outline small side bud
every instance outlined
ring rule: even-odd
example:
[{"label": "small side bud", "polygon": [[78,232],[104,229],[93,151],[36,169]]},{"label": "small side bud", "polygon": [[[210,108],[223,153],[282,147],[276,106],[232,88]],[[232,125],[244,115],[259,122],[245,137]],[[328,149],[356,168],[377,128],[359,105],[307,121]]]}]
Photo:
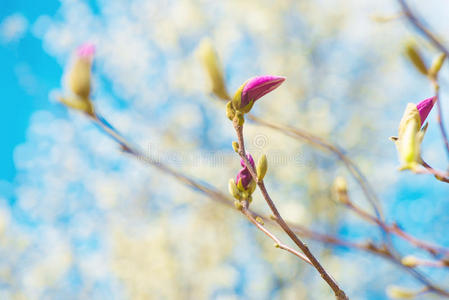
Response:
[{"label": "small side bud", "polygon": [[204,39],[201,43],[199,47],[198,52],[204,67],[209,76],[212,88],[212,92],[218,97],[224,100],[229,100],[230,97],[227,91],[224,77],[224,73],[221,66],[218,56],[212,44],[209,39]]},{"label": "small side bud", "polygon": [[264,223],[263,219],[259,216],[257,216],[255,220],[256,220],[256,222],[260,223],[258,224],[264,225]]},{"label": "small side bud", "polygon": [[232,103],[233,102],[229,101],[226,106],[226,115],[228,119],[232,121],[234,118],[236,113],[234,107],[233,109]]},{"label": "small side bud", "polygon": [[406,54],[409,59],[413,64],[415,67],[421,74],[426,75],[428,74],[428,71],[423,59],[422,58],[421,54],[419,52],[415,43],[408,43],[406,46]]},{"label": "small side bud", "polygon": [[336,192],[341,193],[347,193],[348,189],[347,187],[347,183],[345,179],[343,177],[339,176],[335,178],[334,183],[334,188]]},{"label": "small side bud", "polygon": [[250,196],[251,195],[254,193],[254,192],[257,186],[256,182],[253,180],[251,180],[251,181],[248,187],[247,186],[247,190]]},{"label": "small side bud", "polygon": [[241,203],[239,202],[241,201],[236,200],[235,202],[234,200],[234,205],[237,210],[242,210],[243,207]]},{"label": "small side bud", "polygon": [[336,177],[333,184],[333,188],[336,194],[337,201],[343,204],[347,204],[349,203],[348,190],[347,183],[345,179],[343,177],[339,176],[337,177]]},{"label": "small side bud", "polygon": [[436,79],[441,68],[446,58],[446,54],[445,53],[441,53],[440,55],[435,58],[430,68],[428,73],[430,78],[435,79]]},{"label": "small side bud", "polygon": [[418,265],[418,261],[416,257],[409,255],[411,256],[406,256],[401,259],[401,262],[404,266],[412,268],[417,266]]},{"label": "small side bud", "polygon": [[232,144],[233,149],[237,154],[239,151],[239,143],[235,141],[233,141]]},{"label": "small side bud", "polygon": [[257,172],[257,177],[259,181],[263,180],[266,174],[268,166],[267,158],[265,154],[264,154],[259,158],[256,170]]},{"label": "small side bud", "polygon": [[240,199],[241,196],[236,184],[233,178],[229,180],[228,189],[230,194],[236,199]]},{"label": "small side bud", "polygon": [[395,299],[412,299],[416,296],[416,292],[402,288],[403,287],[393,286],[389,286],[387,289],[387,294],[390,298]]}]

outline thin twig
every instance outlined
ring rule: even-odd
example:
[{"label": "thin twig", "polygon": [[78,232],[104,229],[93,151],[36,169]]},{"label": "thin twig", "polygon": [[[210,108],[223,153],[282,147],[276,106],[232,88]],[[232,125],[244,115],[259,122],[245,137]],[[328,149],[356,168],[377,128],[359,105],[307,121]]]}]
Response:
[{"label": "thin twig", "polygon": [[300,138],[300,139],[304,140],[310,144],[329,151],[333,153],[341,160],[352,176],[360,186],[362,190],[367,198],[375,213],[380,219],[384,219],[381,207],[380,206],[380,201],[375,192],[364,175],[355,163],[336,146],[313,134],[304,130],[290,126],[284,125],[263,119],[252,114],[248,114],[247,117],[255,123],[278,131],[286,135],[296,139]]},{"label": "thin twig", "polygon": [[423,24],[416,16],[411,10],[405,0],[397,0],[401,7],[405,16],[408,20],[415,28],[415,29],[425,37],[439,50],[449,56],[449,52],[448,50],[429,29],[425,26]]},{"label": "thin twig", "polygon": [[440,90],[439,84],[438,83],[436,79],[434,79],[431,81],[434,88],[436,100],[437,110],[437,120],[440,130],[444,144],[446,152],[446,154],[449,160],[449,145],[448,136],[445,128],[443,122],[442,108],[439,90]]},{"label": "thin twig", "polygon": [[433,255],[440,254],[449,255],[449,249],[444,247],[420,240],[405,232],[395,223],[393,225],[389,225],[376,218],[376,217],[371,215],[355,204],[348,199],[348,202],[344,204],[347,207],[365,220],[366,220],[379,226],[382,226],[385,230],[398,236],[407,241],[411,244],[428,252]]},{"label": "thin twig", "polygon": [[[335,154],[344,165],[361,188],[372,208],[375,214],[379,220],[384,221],[384,217],[379,200],[374,190],[369,183],[367,179],[355,163],[338,147],[315,135],[307,131],[290,126],[284,125],[263,119],[251,114],[248,114],[248,118],[258,124],[278,131],[286,135],[296,139],[300,139],[305,141],[312,145],[331,152]],[[394,249],[389,232],[380,226],[379,228],[383,234],[384,242],[393,253]]]},{"label": "thin twig", "polygon": [[252,223],[259,229],[275,242],[275,247],[285,250],[289,252],[298,257],[307,263],[311,265],[313,265],[312,264],[308,258],[303,254],[302,254],[288,246],[284,244],[272,233],[261,224],[255,219],[252,212],[248,209],[248,205],[247,201],[243,201],[244,203],[242,204],[241,211],[249,220]]},{"label": "thin twig", "polygon": [[301,250],[310,261],[311,263],[320,274],[322,278],[326,281],[333,291],[337,299],[341,300],[348,299],[345,293],[336,282],[326,271],[304,243],[300,240],[283,219],[267,191],[263,180],[259,180],[254,169],[250,163],[246,155],[243,134],[243,128],[234,121],[234,127],[237,134],[239,145],[239,155],[244,161],[245,165],[250,172],[253,179],[257,184],[263,196],[275,217],[275,220],[293,241]]},{"label": "thin twig", "polygon": [[449,174],[446,172],[440,171],[433,168],[428,164],[424,161],[422,159],[421,164],[425,169],[424,171],[419,171],[421,170],[416,171],[416,173],[422,173],[431,174],[435,176],[435,178],[443,182],[448,183],[449,183]]}]

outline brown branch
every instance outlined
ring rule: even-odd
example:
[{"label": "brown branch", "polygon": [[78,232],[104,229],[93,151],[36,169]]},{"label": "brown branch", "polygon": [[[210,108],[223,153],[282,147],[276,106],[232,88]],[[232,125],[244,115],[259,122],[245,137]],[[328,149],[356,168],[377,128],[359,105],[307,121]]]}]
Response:
[{"label": "brown branch", "polygon": [[449,174],[446,172],[436,170],[424,161],[422,159],[421,164],[425,169],[424,171],[419,171],[421,170],[416,171],[416,173],[422,173],[431,174],[435,176],[435,178],[443,182],[448,183],[449,183]]},{"label": "brown branch", "polygon": [[238,121],[234,121],[234,127],[237,134],[239,145],[239,156],[243,159],[246,166],[250,172],[253,179],[257,184],[263,196],[275,217],[275,220],[284,231],[301,250],[311,263],[334,292],[337,299],[342,300],[348,299],[344,291],[339,286],[333,278],[329,275],[309,249],[307,245],[303,243],[289,227],[282,217],[267,191],[263,179],[259,180],[254,168],[250,163],[246,155],[243,134],[243,126],[238,125]]}]

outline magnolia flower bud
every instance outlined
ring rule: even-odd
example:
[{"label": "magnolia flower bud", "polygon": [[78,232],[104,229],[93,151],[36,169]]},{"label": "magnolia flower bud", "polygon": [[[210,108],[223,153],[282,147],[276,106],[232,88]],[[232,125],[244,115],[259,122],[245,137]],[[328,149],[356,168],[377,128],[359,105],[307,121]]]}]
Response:
[{"label": "magnolia flower bud", "polygon": [[[251,186],[251,184],[253,181],[251,174],[249,170],[246,166],[242,158],[241,160],[241,164],[243,168],[244,169],[241,169],[237,175],[235,182],[237,183],[237,188],[242,192],[249,192],[250,195],[254,191],[255,187]],[[249,154],[247,154],[247,157],[253,169],[255,165],[252,156]]]},{"label": "magnolia flower bud", "polygon": [[285,77],[277,76],[265,75],[267,76],[260,76],[252,78],[246,81],[237,91],[234,96],[232,100],[232,104],[235,109],[240,111],[244,113],[248,113],[251,109],[255,101],[275,89],[279,86],[285,81]]},{"label": "magnolia flower bud", "polygon": [[257,177],[259,181],[263,180],[263,179],[266,174],[268,166],[267,159],[266,155],[264,154],[259,158],[257,166]]},{"label": "magnolia flower bud", "polygon": [[425,121],[437,98],[435,96],[422,101],[416,105],[412,103],[408,104],[400,123],[399,128],[399,137],[393,139],[396,143],[401,163],[400,170],[409,169],[415,171],[421,161],[420,154],[420,147],[426,131],[427,125],[421,128],[424,121]]},{"label": "magnolia flower bud", "polygon": [[88,99],[91,91],[91,68],[93,57],[95,51],[95,47],[91,44],[85,44],[80,47],[77,51],[77,55],[73,65],[69,73],[68,79],[69,86],[72,92],[77,96],[82,99]]},{"label": "magnolia flower bud", "polygon": [[68,74],[68,85],[73,94],[66,97],[59,97],[60,102],[73,109],[79,110],[92,116],[94,115],[94,107],[89,97],[91,90],[91,66],[94,53],[95,50],[93,44],[86,44],[77,49],[76,58]]},{"label": "magnolia flower bud", "polygon": [[415,67],[421,74],[425,75],[429,74],[426,66],[415,44],[414,43],[410,43],[406,45],[406,54]]},{"label": "magnolia flower bud", "polygon": [[204,67],[209,76],[212,88],[212,92],[218,97],[224,100],[229,100],[230,98],[226,89],[226,85],[223,72],[220,63],[218,56],[209,39],[206,39],[201,42],[198,51]]}]

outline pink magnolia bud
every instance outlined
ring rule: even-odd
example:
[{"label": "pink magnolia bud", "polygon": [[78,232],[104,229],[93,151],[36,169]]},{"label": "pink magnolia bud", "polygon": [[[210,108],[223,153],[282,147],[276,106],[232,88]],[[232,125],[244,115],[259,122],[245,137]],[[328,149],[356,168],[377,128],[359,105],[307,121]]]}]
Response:
[{"label": "pink magnolia bud", "polygon": [[423,100],[416,105],[417,108],[420,116],[421,121],[421,125],[424,123],[427,117],[434,105],[437,99],[435,96],[424,100]]},{"label": "pink magnolia bud", "polygon": [[76,57],[72,66],[69,72],[68,82],[70,88],[75,95],[84,100],[88,99],[90,95],[91,89],[91,72],[92,62],[95,50],[95,48],[93,44],[86,43],[78,48],[76,53]]},{"label": "pink magnolia bud", "polygon": [[[237,186],[239,186],[239,182],[241,179],[241,187],[242,185],[243,189],[247,189],[252,180],[252,177],[250,172],[248,168],[246,167],[243,159],[241,159],[241,164],[243,168],[244,169],[240,170],[238,174],[237,173],[236,182]],[[255,165],[255,164],[253,159],[251,155],[247,153],[247,157],[251,164],[254,169]]]},{"label": "pink magnolia bud", "polygon": [[[248,112],[251,107],[250,103],[253,103],[261,97],[275,89],[282,84],[283,80],[284,82],[286,77],[278,76],[264,75],[266,76],[258,76],[250,79],[243,84],[238,90],[235,95],[233,100],[233,104],[234,108],[240,110],[241,108],[244,112]],[[249,107],[246,109],[244,108]]]}]

